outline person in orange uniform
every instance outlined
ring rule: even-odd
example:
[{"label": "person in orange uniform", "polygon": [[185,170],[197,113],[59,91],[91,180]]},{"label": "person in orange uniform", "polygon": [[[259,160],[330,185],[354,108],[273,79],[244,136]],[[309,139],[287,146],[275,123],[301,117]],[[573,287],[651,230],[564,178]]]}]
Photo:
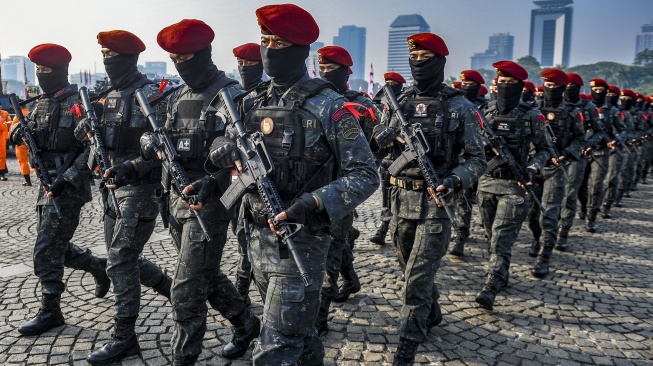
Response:
[{"label": "person in orange uniform", "polygon": [[[25,144],[15,146],[15,152],[16,156],[20,169],[21,173],[24,178],[23,186],[32,186],[31,182],[30,173],[29,159],[28,154],[28,149]],[[23,116],[27,116],[30,111],[26,108],[22,108],[22,112]],[[11,126],[17,123],[19,123],[19,119],[16,115],[10,125]]]},{"label": "person in orange uniform", "polygon": [[0,102],[0,181],[5,181],[8,179],[4,176],[7,172],[6,159],[6,142],[8,138],[8,130],[11,120],[8,112],[2,109],[2,105]]}]

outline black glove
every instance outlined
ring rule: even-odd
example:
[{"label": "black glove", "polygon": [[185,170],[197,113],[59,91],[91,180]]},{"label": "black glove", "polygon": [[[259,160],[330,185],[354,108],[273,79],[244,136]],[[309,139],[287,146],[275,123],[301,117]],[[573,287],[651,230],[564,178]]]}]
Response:
[{"label": "black glove", "polygon": [[193,194],[197,194],[197,203],[205,203],[209,195],[219,187],[218,182],[214,179],[209,176],[204,177],[199,179],[192,183],[194,189]]},{"label": "black glove", "polygon": [[130,159],[121,164],[112,167],[108,170],[110,173],[110,177],[113,177],[116,188],[127,185],[135,179],[137,178],[136,170]]},{"label": "black glove", "polygon": [[10,136],[10,140],[16,145],[22,145],[23,143],[23,139],[24,135],[23,131],[23,127],[21,124],[17,123],[18,124],[14,124],[11,128]]},{"label": "black glove", "polygon": [[380,148],[384,148],[388,145],[394,141],[397,136],[397,132],[393,128],[383,125],[379,124],[373,128],[372,137]]},{"label": "black glove", "polygon": [[209,156],[210,160],[217,168],[222,169],[233,164],[235,160],[239,159],[236,143],[232,140],[224,136],[218,136],[213,142],[210,149]]},{"label": "black glove", "polygon": [[48,190],[55,197],[59,196],[63,191],[66,184],[65,180],[60,178],[56,179],[53,183],[49,185]]},{"label": "black glove", "polygon": [[310,214],[314,213],[318,206],[316,200],[312,194],[308,193],[303,193],[300,197],[296,199],[290,207],[286,210],[285,210],[287,217],[286,221],[289,222],[301,224],[305,224],[307,221]]},{"label": "black glove", "polygon": [[527,167],[526,171],[528,182],[526,183],[535,183],[537,174],[538,172],[536,168],[532,167]]},{"label": "black glove", "polygon": [[91,130],[90,122],[87,118],[83,118],[81,119],[80,119],[76,126],[74,130],[74,134],[76,138],[80,141],[84,141],[89,139],[88,134]]},{"label": "black glove", "polygon": [[160,149],[159,147],[161,144],[160,140],[157,135],[151,132],[144,132],[140,139],[141,151],[141,157],[146,160],[158,159],[157,153]]}]

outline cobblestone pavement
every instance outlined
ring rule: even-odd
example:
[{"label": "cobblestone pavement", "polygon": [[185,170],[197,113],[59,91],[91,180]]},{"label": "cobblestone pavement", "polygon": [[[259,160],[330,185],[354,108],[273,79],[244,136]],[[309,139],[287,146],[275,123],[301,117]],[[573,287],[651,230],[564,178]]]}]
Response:
[{"label": "cobblestone pavement", "polygon": [[[440,288],[444,322],[431,331],[427,342],[419,347],[416,365],[653,365],[653,230],[652,185],[641,185],[632,197],[624,200],[624,208],[614,209],[615,219],[599,221],[599,233],[590,234],[575,226],[570,235],[570,252],[554,253],[552,274],[539,281],[529,273],[535,261],[527,255],[530,231],[524,226],[513,251],[513,263],[509,287],[497,296],[495,310],[488,312],[477,307],[473,299],[482,286],[488,246],[483,239],[476,213],[472,237],[462,259],[446,257],[436,280]],[[0,365],[86,365],[85,357],[110,339],[113,312],[111,296],[100,300],[93,296],[93,276],[80,271],[65,270],[67,289],[62,298],[62,308],[67,324],[36,337],[21,337],[15,329],[36,314],[39,304],[37,279],[33,274],[31,257],[35,228],[34,202],[36,187],[21,187],[22,176],[9,174],[9,181],[0,183]],[[378,192],[360,208],[355,225],[363,233],[356,244],[356,267],[363,284],[362,290],[345,303],[332,305],[329,332],[325,340],[327,365],[369,365],[390,364],[398,341],[396,326],[401,304],[402,279],[392,245],[376,246],[364,240],[379,225],[380,197]],[[142,353],[122,361],[122,365],[166,365],[171,363],[170,342],[173,324],[170,314],[171,306],[150,290],[143,293],[142,309],[137,326]],[[249,365],[251,350],[241,360],[229,361],[220,356],[221,349],[232,337],[226,320],[211,309],[200,364],[213,365]],[[98,198],[82,210],[82,220],[72,242],[100,254],[104,254]],[[170,272],[174,268],[176,252],[165,230],[159,225],[143,254]],[[230,237],[222,264],[233,280],[237,256],[235,241]],[[253,309],[259,316],[262,311],[260,296],[252,291]],[[16,173],[17,167],[10,151],[9,170]]]}]

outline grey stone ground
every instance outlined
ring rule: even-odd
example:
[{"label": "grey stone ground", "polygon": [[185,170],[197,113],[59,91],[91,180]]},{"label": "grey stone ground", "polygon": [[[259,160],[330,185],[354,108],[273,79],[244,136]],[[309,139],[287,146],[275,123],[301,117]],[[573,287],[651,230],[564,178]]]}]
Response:
[{"label": "grey stone ground", "polygon": [[[615,209],[616,219],[601,220],[599,232],[591,235],[578,226],[573,229],[570,238],[571,250],[565,253],[555,252],[552,275],[541,281],[528,274],[535,260],[527,255],[530,231],[524,226],[513,252],[513,264],[509,287],[497,297],[495,310],[490,312],[477,308],[473,298],[482,286],[487,247],[475,215],[472,239],[462,260],[446,257],[437,278],[444,315],[444,323],[432,330],[428,341],[420,347],[416,364],[429,365],[653,365],[653,249],[653,212],[650,185],[641,186],[625,203],[625,208]],[[7,182],[0,182],[0,365],[86,365],[85,358],[89,352],[103,345],[110,337],[113,314],[111,295],[104,299],[93,298],[93,277],[80,271],[65,270],[66,291],[62,296],[62,307],[68,324],[36,337],[21,337],[15,329],[36,314],[39,304],[37,279],[31,272],[35,224],[34,202],[36,187],[21,187],[22,177],[13,173]],[[379,224],[380,197],[378,193],[360,208],[355,225],[363,234],[357,242],[356,266],[363,285],[362,291],[342,304],[334,304],[330,316],[330,331],[326,337],[326,365],[367,365],[390,364],[397,345],[396,320],[400,310],[402,281],[392,246],[378,247],[364,240]],[[173,324],[168,303],[148,290],[143,293],[142,310],[137,327],[142,353],[123,361],[122,365],[170,365],[170,341]],[[200,364],[213,365],[248,365],[251,351],[241,360],[230,362],[218,354],[231,337],[231,331],[222,317],[211,309]],[[73,240],[78,246],[91,248],[97,253],[104,254],[98,198],[83,209],[81,223]],[[159,225],[143,254],[171,273],[174,267],[176,252],[165,230]],[[222,265],[233,279],[237,255],[235,243],[232,237],[226,249]],[[260,296],[252,291],[253,309],[259,316],[262,311]],[[10,151],[9,170],[15,173],[18,167]]]}]

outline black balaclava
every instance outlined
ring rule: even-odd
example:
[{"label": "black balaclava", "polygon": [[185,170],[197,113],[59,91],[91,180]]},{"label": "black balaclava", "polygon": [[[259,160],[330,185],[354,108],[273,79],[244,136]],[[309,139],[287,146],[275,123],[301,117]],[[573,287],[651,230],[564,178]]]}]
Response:
[{"label": "black balaclava", "polygon": [[262,63],[266,73],[270,78],[273,85],[287,88],[291,86],[307,73],[305,61],[309,54],[310,50],[310,46],[293,44],[291,46],[279,49],[268,48],[261,46]]},{"label": "black balaclava", "polygon": [[394,83],[390,85],[392,90],[395,95],[399,95],[402,91],[403,87],[403,84],[401,83]]},{"label": "black balaclava", "polygon": [[544,101],[546,107],[551,107],[555,108],[559,106],[562,102],[565,89],[565,86],[561,86],[563,85],[553,88],[549,88],[544,85]]},{"label": "black balaclava", "polygon": [[39,81],[39,85],[42,90],[44,94],[53,94],[57,91],[69,85],[68,78],[68,66],[61,66],[52,68],[52,72],[48,73],[38,73],[36,74]]},{"label": "black balaclava", "polygon": [[480,89],[480,84],[476,83],[475,83],[471,85],[461,85],[461,89],[463,93],[463,96],[468,100],[473,100],[477,98],[478,97],[478,93]]},{"label": "black balaclava", "polygon": [[342,66],[338,68],[328,72],[324,72],[320,71],[320,76],[321,78],[330,82],[334,85],[339,93],[344,93],[347,89],[347,83],[349,79],[349,68],[346,66]]},{"label": "black balaclava", "polygon": [[414,85],[419,95],[426,94],[433,94],[441,89],[441,85],[444,80],[444,69],[446,62],[446,57],[438,55],[437,55],[425,60],[409,60],[412,75],[414,79]]},{"label": "black balaclava", "polygon": [[527,89],[522,91],[521,100],[525,102],[532,102],[535,100],[534,97],[534,93],[531,91]]},{"label": "black balaclava", "polygon": [[567,86],[564,92],[564,99],[568,102],[572,103],[576,103],[579,101],[580,97],[580,86],[575,84],[570,85],[572,86]]},{"label": "black balaclava", "polygon": [[113,88],[117,90],[121,90],[130,85],[135,81],[141,78],[142,74],[138,70],[137,65],[138,59],[138,55],[119,54],[112,57],[106,58],[103,59],[104,66]]},{"label": "black balaclava", "polygon": [[644,105],[644,100],[637,100],[635,103],[635,107],[639,109],[643,109],[642,108]]},{"label": "black balaclava", "polygon": [[253,65],[242,66],[238,66],[239,73],[242,80],[242,84],[244,89],[248,90],[258,85],[262,81],[263,67],[262,63],[260,62]]},{"label": "black balaclava", "polygon": [[512,110],[519,105],[524,84],[523,80],[516,83],[497,83],[497,107],[500,114],[507,114]]},{"label": "black balaclava", "polygon": [[621,99],[621,103],[620,110],[629,110],[632,108],[634,100],[631,98],[627,99]]},{"label": "black balaclava", "polygon": [[618,105],[619,99],[619,95],[616,94],[611,96],[606,96],[606,100],[609,105],[612,106],[617,107]]},{"label": "black balaclava", "polygon": [[591,91],[591,95],[593,103],[600,107],[604,105],[606,101],[607,89],[605,89],[600,93],[596,93],[593,89]]},{"label": "black balaclava", "polygon": [[200,51],[194,53],[194,56],[190,59],[180,63],[175,63],[174,65],[180,76],[191,89],[196,92],[202,92],[217,79],[220,73],[211,58],[211,46],[208,47]]}]

